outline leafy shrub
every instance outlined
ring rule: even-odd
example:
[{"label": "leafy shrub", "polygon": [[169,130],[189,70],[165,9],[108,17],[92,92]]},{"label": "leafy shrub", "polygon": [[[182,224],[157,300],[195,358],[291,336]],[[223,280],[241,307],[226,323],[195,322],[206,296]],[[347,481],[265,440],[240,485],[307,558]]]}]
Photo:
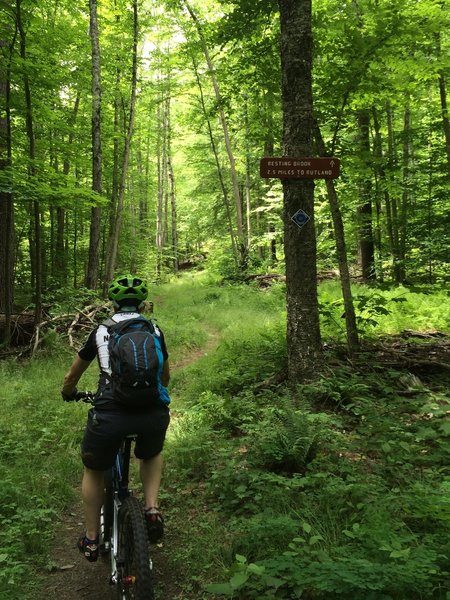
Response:
[{"label": "leafy shrub", "polygon": [[246,428],[247,437],[246,442],[249,449],[248,458],[251,463],[260,468],[275,472],[288,474],[303,473],[316,454],[318,444],[322,441],[323,433],[323,425],[318,421],[321,419],[304,411],[296,410],[287,400],[274,397],[274,405],[266,408],[255,422],[250,424]]}]

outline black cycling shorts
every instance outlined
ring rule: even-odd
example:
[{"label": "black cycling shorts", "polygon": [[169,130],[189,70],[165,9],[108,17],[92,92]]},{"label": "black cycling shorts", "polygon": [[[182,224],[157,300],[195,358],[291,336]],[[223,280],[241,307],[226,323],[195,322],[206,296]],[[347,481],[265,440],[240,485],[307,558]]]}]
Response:
[{"label": "black cycling shorts", "polygon": [[87,467],[94,470],[107,470],[113,466],[116,454],[124,437],[130,434],[137,434],[134,454],[139,459],[149,459],[160,453],[163,448],[166,432],[170,419],[169,410],[165,405],[148,412],[131,412],[104,410],[93,408],[89,410],[87,424],[81,446],[81,453],[83,464]]}]

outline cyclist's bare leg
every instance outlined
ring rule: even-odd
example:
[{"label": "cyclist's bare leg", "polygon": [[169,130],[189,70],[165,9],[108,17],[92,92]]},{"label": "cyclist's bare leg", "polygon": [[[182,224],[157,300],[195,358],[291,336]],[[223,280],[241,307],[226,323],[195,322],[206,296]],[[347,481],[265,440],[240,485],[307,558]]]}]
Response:
[{"label": "cyclist's bare leg", "polygon": [[163,465],[163,458],[161,452],[159,454],[147,460],[140,460],[140,475],[143,487],[145,500],[145,508],[158,507],[158,496],[161,480]]},{"label": "cyclist's bare leg", "polygon": [[90,540],[95,540],[99,532],[100,518],[100,513],[104,498],[104,475],[103,471],[97,471],[85,467],[82,483],[82,493],[85,517],[86,531],[86,535]]}]

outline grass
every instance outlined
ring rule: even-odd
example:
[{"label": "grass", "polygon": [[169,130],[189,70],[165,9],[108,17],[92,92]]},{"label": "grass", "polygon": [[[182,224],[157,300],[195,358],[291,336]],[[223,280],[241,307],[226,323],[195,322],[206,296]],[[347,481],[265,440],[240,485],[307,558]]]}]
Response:
[{"label": "grass", "polygon": [[70,356],[61,347],[59,357],[53,353],[42,353],[39,358],[19,365],[12,362],[3,362],[0,366],[2,385],[0,404],[1,408],[0,468],[2,484],[0,488],[0,556],[2,565],[0,580],[10,599],[32,597],[34,577],[30,576],[32,569],[46,567],[46,546],[51,535],[53,522],[65,504],[73,498],[73,483],[79,475],[78,439],[74,432],[81,434],[82,415],[79,407],[63,405],[58,390]]}]

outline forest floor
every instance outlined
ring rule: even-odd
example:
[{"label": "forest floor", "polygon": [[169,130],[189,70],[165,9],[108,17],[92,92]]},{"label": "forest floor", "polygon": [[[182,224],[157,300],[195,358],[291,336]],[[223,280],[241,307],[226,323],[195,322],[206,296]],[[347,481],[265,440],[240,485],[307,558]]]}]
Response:
[{"label": "forest floor", "polygon": [[[66,511],[60,522],[55,524],[55,538],[50,554],[49,573],[45,575],[43,587],[36,600],[80,600],[84,599],[109,600],[115,596],[116,590],[109,585],[109,556],[103,557],[95,564],[88,563],[76,548],[76,541],[83,528],[82,503],[78,501]],[[388,336],[372,344],[367,345],[361,357],[363,361],[365,352],[367,361],[389,368],[393,367],[426,379],[428,374],[435,369],[446,372],[450,371],[450,339],[446,334],[436,331],[424,333],[408,331],[394,336]],[[183,572],[184,565],[180,565],[179,573],[167,558],[172,549],[177,547],[177,532],[167,526],[163,544],[152,548],[152,555],[156,586],[156,598],[162,600],[196,600],[197,596],[194,591],[187,592]],[[198,360],[202,355],[215,349],[220,341],[217,332],[209,332],[209,339],[205,347],[190,352],[172,366],[173,371],[180,369]],[[81,491],[76,489],[77,498],[81,496]],[[420,383],[420,379],[415,379],[413,385]],[[171,514],[166,514],[169,522]],[[175,410],[172,418],[176,418]]]},{"label": "forest floor", "polygon": [[[55,535],[49,558],[49,570],[44,579],[43,588],[35,600],[80,600],[84,599],[97,600],[110,600],[117,597],[117,590],[109,584],[110,574],[110,555],[100,557],[96,563],[90,563],[81,555],[76,546],[79,535],[83,532],[83,509],[81,499],[81,488],[74,490],[79,500],[70,507],[55,526]],[[153,566],[157,600],[196,600],[197,594],[189,595],[183,586],[186,582],[181,570],[177,573],[169,563],[167,555],[176,545],[176,532],[167,527],[163,543],[150,547]],[[172,371],[183,368],[196,361],[206,353],[214,350],[218,343],[218,334],[210,330],[207,344],[202,348],[191,351],[170,367]],[[172,419],[176,417],[176,411],[172,411]],[[170,515],[163,513],[170,519]]]}]

